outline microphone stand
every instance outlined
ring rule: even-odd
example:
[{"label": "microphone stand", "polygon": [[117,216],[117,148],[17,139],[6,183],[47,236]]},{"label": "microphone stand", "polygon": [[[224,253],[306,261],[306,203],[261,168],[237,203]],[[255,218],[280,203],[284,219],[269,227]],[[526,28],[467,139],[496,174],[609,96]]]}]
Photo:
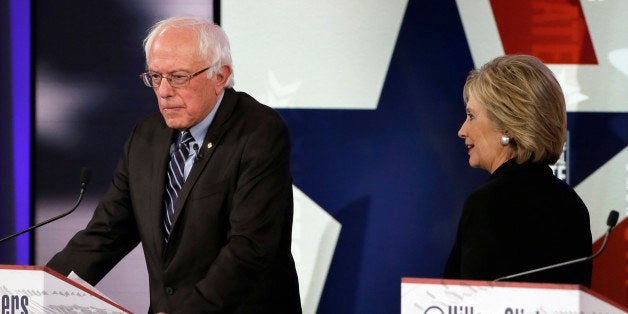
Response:
[{"label": "microphone stand", "polygon": [[29,227],[23,230],[7,236],[0,239],[0,243],[14,238],[22,234],[37,228],[64,217],[70,214],[78,207],[82,200],[86,189],[86,187],[89,182],[91,175],[91,171],[87,168],[82,168],[81,183],[81,188],[79,196],[76,202],[72,208],[68,211],[59,215],[46,220],[35,225]]},{"label": "microphone stand", "polygon": [[530,274],[556,268],[586,261],[591,260],[598,256],[603,251],[606,246],[611,232],[617,222],[618,216],[618,211],[612,210],[609,215],[607,221],[608,229],[607,229],[603,243],[601,247],[595,254],[577,259],[564,262],[522,272],[498,278],[493,281],[499,281],[506,280]]}]

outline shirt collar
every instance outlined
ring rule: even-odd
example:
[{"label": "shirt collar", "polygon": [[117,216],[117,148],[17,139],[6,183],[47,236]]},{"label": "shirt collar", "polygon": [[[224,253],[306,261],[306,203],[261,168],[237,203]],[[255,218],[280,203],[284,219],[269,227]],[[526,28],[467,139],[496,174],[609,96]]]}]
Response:
[{"label": "shirt collar", "polygon": [[199,143],[203,143],[206,134],[212,122],[221,103],[224,95],[224,89],[218,99],[216,104],[210,113],[199,123],[190,128],[189,130],[194,139],[195,142]]}]

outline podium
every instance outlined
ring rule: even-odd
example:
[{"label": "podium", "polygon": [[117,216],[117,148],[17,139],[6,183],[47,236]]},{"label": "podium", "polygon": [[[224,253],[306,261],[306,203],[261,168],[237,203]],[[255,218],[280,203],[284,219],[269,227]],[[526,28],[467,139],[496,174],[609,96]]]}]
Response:
[{"label": "podium", "polygon": [[521,314],[564,313],[601,314],[628,313],[627,309],[585,287],[579,285],[478,281],[413,278],[402,278],[401,287],[401,314],[473,314],[490,313]]},{"label": "podium", "polygon": [[42,266],[32,266],[0,265],[0,313],[132,313],[104,296],[89,289],[49,268]]}]

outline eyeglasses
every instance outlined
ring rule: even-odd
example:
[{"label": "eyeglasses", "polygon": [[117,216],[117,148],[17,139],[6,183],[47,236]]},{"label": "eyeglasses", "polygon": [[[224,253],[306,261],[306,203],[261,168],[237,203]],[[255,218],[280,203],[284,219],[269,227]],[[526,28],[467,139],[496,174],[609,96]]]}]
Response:
[{"label": "eyeglasses", "polygon": [[192,74],[185,75],[169,74],[163,75],[159,73],[151,71],[147,71],[139,75],[145,85],[148,87],[155,88],[159,87],[164,77],[167,80],[171,87],[178,88],[186,86],[193,77],[195,77],[213,67],[214,65],[210,66]]}]

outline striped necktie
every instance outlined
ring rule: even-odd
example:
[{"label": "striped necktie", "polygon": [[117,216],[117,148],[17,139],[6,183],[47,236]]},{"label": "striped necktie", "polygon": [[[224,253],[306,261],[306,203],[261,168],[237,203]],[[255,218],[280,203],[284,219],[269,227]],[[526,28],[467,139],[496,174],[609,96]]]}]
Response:
[{"label": "striped necktie", "polygon": [[179,136],[176,146],[170,156],[170,160],[167,172],[167,178],[166,187],[164,195],[164,218],[163,222],[165,234],[165,241],[168,242],[174,218],[175,203],[178,197],[179,192],[185,180],[184,174],[185,162],[189,155],[189,142],[194,140],[189,131],[182,131]]}]

